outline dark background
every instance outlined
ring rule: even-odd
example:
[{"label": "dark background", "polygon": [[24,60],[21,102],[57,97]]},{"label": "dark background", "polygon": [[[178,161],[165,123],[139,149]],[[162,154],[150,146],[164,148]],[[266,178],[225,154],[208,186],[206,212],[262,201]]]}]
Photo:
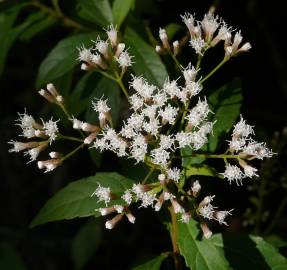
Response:
[{"label": "dark background", "polygon": [[[33,116],[46,111],[44,101],[37,95],[34,83],[38,67],[42,60],[55,44],[70,31],[58,25],[27,42],[16,42],[10,52],[4,73],[0,81],[1,94],[0,103],[0,155],[1,159],[0,170],[0,241],[16,248],[28,269],[54,270],[59,269],[72,269],[71,242],[81,227],[87,221],[85,219],[52,223],[31,229],[27,226],[50,196],[69,182],[96,173],[85,151],[74,157],[62,167],[49,174],[44,174],[37,169],[35,164],[25,165],[27,159],[15,154],[8,154],[7,141],[17,136],[17,128],[12,124],[18,112],[23,112],[24,106]],[[221,84],[236,76],[242,80],[244,100],[242,113],[249,123],[256,126],[256,131],[260,139],[270,142],[275,131],[281,131],[286,126],[287,92],[286,44],[284,38],[286,31],[286,10],[279,1],[262,1],[258,0],[238,1],[217,1],[217,13],[229,24],[241,30],[245,41],[250,41],[253,47],[251,52],[230,62],[217,75]],[[156,216],[150,210],[142,210],[137,212],[137,222],[133,227],[125,222],[112,231],[103,231],[102,241],[96,254],[86,269],[126,269],[136,261],[144,259],[141,254],[153,255],[170,249],[170,245],[168,233]],[[156,0],[151,11],[143,11],[138,14],[142,19],[147,20],[153,32],[157,32],[159,27],[172,22],[180,22],[179,15],[186,11],[195,12],[199,18],[209,9],[210,1]],[[232,206],[239,206],[237,215],[243,212],[248,200],[246,189],[233,188],[233,195],[240,201],[231,202]],[[277,233],[284,238],[286,233],[284,227],[279,227]],[[63,1],[63,10],[69,12],[69,1]],[[220,82],[216,80],[209,83],[216,85]],[[239,226],[242,231],[246,230]]]}]

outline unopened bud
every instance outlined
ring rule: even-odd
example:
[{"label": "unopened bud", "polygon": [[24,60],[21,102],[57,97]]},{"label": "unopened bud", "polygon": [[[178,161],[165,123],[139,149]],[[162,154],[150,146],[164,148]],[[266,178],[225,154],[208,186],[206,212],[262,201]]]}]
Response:
[{"label": "unopened bud", "polygon": [[105,226],[108,229],[112,229],[120,222],[123,217],[123,214],[120,214],[116,215],[113,219],[106,221]]},{"label": "unopened bud", "polygon": [[119,43],[117,46],[117,51],[116,49],[115,57],[118,58],[122,52],[123,52],[125,48],[125,44],[123,43]]},{"label": "unopened bud", "polygon": [[200,226],[202,230],[203,234],[206,239],[208,239],[212,236],[212,232],[209,228],[206,223],[201,223]]},{"label": "unopened bud", "polygon": [[49,94],[48,91],[47,91],[43,89],[42,89],[37,92],[49,102],[54,103],[55,101],[54,97]]},{"label": "unopened bud", "polygon": [[170,50],[170,47],[168,39],[166,32],[166,31],[167,30],[163,29],[160,28],[159,32],[159,36],[162,42],[164,48],[168,50]]},{"label": "unopened bud", "polygon": [[129,213],[126,213],[126,216],[130,223],[135,223],[135,217],[131,212],[127,212]]},{"label": "unopened bud", "polygon": [[56,98],[59,94],[56,89],[54,85],[51,83],[50,83],[46,85],[47,89],[52,96]]},{"label": "unopened bud", "polygon": [[58,159],[62,157],[62,154],[58,152],[52,151],[54,152],[50,152],[49,155],[52,159]]},{"label": "unopened bud", "polygon": [[91,144],[96,138],[98,134],[98,132],[93,132],[95,133],[92,133],[84,139],[84,144]]},{"label": "unopened bud", "polygon": [[81,128],[83,131],[88,132],[93,132],[100,131],[99,127],[95,125],[85,122],[86,123],[82,123]]},{"label": "unopened bud", "polygon": [[173,53],[175,57],[179,52],[179,41],[177,40],[173,42]]}]

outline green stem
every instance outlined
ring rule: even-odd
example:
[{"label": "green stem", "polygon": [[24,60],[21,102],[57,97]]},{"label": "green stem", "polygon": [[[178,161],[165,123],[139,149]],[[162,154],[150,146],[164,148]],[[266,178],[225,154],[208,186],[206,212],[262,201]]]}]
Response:
[{"label": "green stem", "polygon": [[129,95],[122,81],[122,79],[116,71],[115,75],[116,73],[116,81],[120,87],[127,99],[129,99]]},{"label": "green stem", "polygon": [[176,215],[174,211],[172,206],[168,208],[170,213],[172,225],[170,233],[171,235],[172,245],[173,249],[173,253],[175,265],[175,269],[181,269],[180,262],[179,254],[180,254],[179,248],[177,242],[177,220]]},{"label": "green stem", "polygon": [[78,151],[86,145],[83,143],[80,145],[72,151],[63,157],[62,156],[61,161],[63,161],[67,159],[77,152]]},{"label": "green stem", "polygon": [[27,4],[34,7],[35,7],[39,9],[50,16],[62,21],[65,26],[75,28],[84,31],[95,31],[92,29],[88,28],[73,20],[65,16],[59,8],[57,1],[52,1],[55,8],[55,9],[48,7],[40,2],[36,0],[29,3]]},{"label": "green stem", "polygon": [[196,157],[212,158],[229,159],[240,159],[240,156],[238,155],[218,154],[220,155],[212,154],[195,154],[197,153],[189,155],[175,157],[175,158],[179,158]]},{"label": "green stem", "polygon": [[224,58],[211,72],[198,82],[202,83],[205,82],[208,78],[212,76],[217,70],[225,64],[226,61],[227,63],[227,59]]},{"label": "green stem", "polygon": [[176,65],[176,66],[180,72],[182,70],[182,66],[181,65],[174,54],[173,53],[169,51],[169,54],[172,58]]},{"label": "green stem", "polygon": [[145,184],[146,182],[152,174],[154,172],[155,168],[153,168],[155,167],[151,168],[146,176],[142,182],[142,184]]},{"label": "green stem", "polygon": [[279,206],[271,222],[267,228],[264,232],[265,235],[269,234],[272,230],[278,221],[282,214],[287,204],[287,196],[285,196],[285,197]]},{"label": "green stem", "polygon": [[83,140],[75,137],[67,136],[61,134],[57,137],[60,139],[64,139],[72,141],[83,142]]}]

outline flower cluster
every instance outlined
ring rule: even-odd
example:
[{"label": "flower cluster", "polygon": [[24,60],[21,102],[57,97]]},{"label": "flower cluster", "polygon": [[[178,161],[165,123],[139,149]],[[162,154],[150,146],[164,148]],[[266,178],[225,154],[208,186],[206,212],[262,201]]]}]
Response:
[{"label": "flower cluster", "polygon": [[257,169],[249,165],[246,161],[256,159],[261,159],[271,157],[274,153],[266,147],[265,143],[260,143],[255,141],[250,136],[254,134],[253,127],[247,124],[241,115],[240,121],[234,126],[231,142],[229,140],[229,149],[232,153],[236,153],[238,156],[238,164],[243,168],[243,172],[238,166],[227,163],[225,172],[222,175],[227,178],[230,183],[234,181],[238,184],[242,184],[242,179],[247,178],[251,178],[257,176]]},{"label": "flower cluster", "polygon": [[114,64],[116,62],[123,72],[130,66],[132,65],[132,58],[129,54],[125,44],[118,42],[118,33],[116,27],[109,25],[106,30],[106,34],[108,38],[107,40],[103,40],[98,36],[96,41],[94,41],[94,46],[87,49],[84,45],[78,49],[79,53],[78,60],[82,62],[81,70],[85,70],[97,69],[99,70],[106,71],[110,69]]},{"label": "flower cluster", "polygon": [[[132,58],[129,54],[124,43],[120,43],[116,28],[111,25],[106,30],[107,40],[103,40],[98,37],[93,48],[80,47],[78,60],[82,62],[82,70],[95,70],[118,83],[128,100],[130,107],[129,115],[118,129],[114,129],[109,101],[103,97],[92,101],[92,107],[98,115],[98,123],[90,123],[84,122],[69,115],[66,110],[63,98],[52,84],[47,85],[47,90],[40,89],[39,93],[50,102],[55,103],[61,107],[72,123],[73,128],[81,133],[81,139],[61,135],[58,130],[57,121],[50,120],[41,124],[37,123],[32,116],[25,113],[20,115],[18,123],[22,130],[22,136],[28,139],[36,137],[43,140],[24,143],[11,141],[13,148],[9,151],[16,152],[24,150],[26,155],[30,155],[30,161],[36,160],[39,154],[43,150],[56,139],[68,139],[82,143],[79,147],[63,157],[57,152],[50,152],[51,159],[38,162],[38,167],[47,171],[51,171],[61,164],[64,160],[85,145],[100,151],[112,151],[119,157],[125,157],[132,158],[136,163],[143,162],[150,168],[150,172],[145,179],[119,195],[114,194],[110,187],[99,185],[91,195],[105,204],[105,208],[95,209],[103,216],[115,214],[113,218],[106,221],[106,228],[111,229],[125,217],[133,224],[136,220],[130,209],[130,204],[135,204],[142,208],[151,207],[158,212],[164,204],[183,222],[188,222],[192,217],[200,220],[203,233],[206,239],[213,235],[205,221],[214,220],[221,224],[227,225],[225,219],[233,210],[221,211],[211,204],[215,196],[206,196],[201,193],[201,185],[198,180],[188,181],[183,166],[179,165],[178,158],[183,158],[181,150],[189,148],[193,156],[202,155],[206,158],[211,157],[221,158],[225,161],[226,169],[222,174],[230,183],[235,182],[242,185],[242,178],[257,176],[257,169],[248,164],[252,159],[262,159],[273,155],[272,151],[267,148],[264,143],[258,143],[250,137],[254,134],[253,127],[245,123],[242,117],[234,127],[228,150],[222,155],[210,155],[196,152],[207,144],[212,132],[215,121],[210,121],[210,117],[213,113],[209,106],[206,97],[201,95],[203,88],[203,82],[208,78],[224,63],[232,57],[251,48],[249,43],[242,44],[242,37],[239,30],[232,36],[233,30],[220,18],[210,13],[206,14],[201,21],[196,21],[191,14],[187,13],[181,17],[188,29],[190,46],[194,49],[199,58],[196,67],[190,63],[185,67],[178,64],[176,57],[179,53],[183,42],[177,40],[170,44],[165,29],[159,29],[159,37],[162,44],[156,47],[157,52],[171,54],[181,73],[175,81],[167,77],[162,87],[155,86],[142,76],[131,75],[128,91],[124,85],[122,79],[128,67],[132,66]],[[217,45],[220,41],[224,42],[225,55],[223,61],[212,71],[203,78],[199,68],[201,60],[207,50]]]},{"label": "flower cluster", "polygon": [[[249,42],[242,44],[243,38],[240,31],[235,31],[224,22],[224,20],[218,16],[216,16],[211,12],[205,14],[201,21],[195,19],[193,15],[189,13],[185,13],[185,14],[181,16],[184,23],[188,29],[190,38],[189,40],[189,44],[194,50],[197,55],[203,56],[208,49],[213,47],[217,45],[220,41],[224,41],[225,59],[226,61],[231,57],[235,56],[240,53],[248,51],[252,48]],[[182,42],[176,40],[170,45],[166,31],[166,30],[161,28],[159,31],[159,35],[162,45],[157,45],[155,50],[159,53],[165,53],[170,52],[176,56],[181,48]],[[233,36],[233,31],[235,33]]]}]

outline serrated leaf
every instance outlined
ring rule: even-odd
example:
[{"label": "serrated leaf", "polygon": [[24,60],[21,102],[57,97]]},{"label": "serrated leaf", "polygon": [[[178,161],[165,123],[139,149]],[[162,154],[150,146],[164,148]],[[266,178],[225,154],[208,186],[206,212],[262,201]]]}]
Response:
[{"label": "serrated leaf", "polygon": [[218,234],[212,237],[211,242],[218,248],[223,250],[224,254],[230,265],[230,269],[239,270],[245,269],[248,270],[258,269],[263,270],[268,270],[272,269],[280,270],[287,269],[287,259],[280,254],[277,249],[260,237],[249,235],[233,234]]},{"label": "serrated leaf", "polygon": [[114,20],[114,24],[119,28],[130,10],[134,5],[135,0],[115,0],[112,7],[112,11]]},{"label": "serrated leaf", "polygon": [[108,0],[78,0],[79,6],[82,10],[79,12],[81,16],[82,17],[102,27],[105,27],[110,24],[113,23],[113,15],[112,10],[110,4]]},{"label": "serrated leaf", "polygon": [[97,36],[94,34],[79,34],[64,39],[59,42],[46,57],[42,62],[39,69],[36,81],[36,87],[39,88],[52,81],[60,77],[65,74],[69,71],[73,69],[78,63],[77,59],[78,55],[78,48],[82,45],[89,46],[92,44],[91,40]]},{"label": "serrated leaf", "polygon": [[215,168],[212,167],[205,164],[197,164],[199,165],[194,165],[187,167],[186,172],[186,177],[193,176],[191,175],[209,176],[221,178],[223,179],[223,176],[219,174],[218,173]]},{"label": "serrated leaf", "polygon": [[134,270],[159,270],[163,261],[166,257],[165,255],[161,255],[141,265],[137,266],[131,269]]},{"label": "serrated leaf", "polygon": [[127,28],[124,38],[126,43],[129,48],[130,54],[134,56],[135,63],[131,66],[136,75],[142,75],[151,83],[159,87],[161,87],[168,76],[166,69],[162,62],[160,58],[156,53],[153,47],[147,44],[135,31],[130,28]]},{"label": "serrated leaf", "polygon": [[103,228],[101,223],[94,219],[93,219],[82,226],[72,241],[72,256],[75,270],[79,270],[84,268],[86,264],[90,261],[98,249],[102,239],[102,230]]},{"label": "serrated leaf", "polygon": [[[38,225],[53,221],[76,218],[78,217],[99,216],[99,212],[94,210],[105,206],[102,202],[98,202],[97,198],[91,196],[99,184],[104,187],[110,187],[111,192],[119,196],[127,189],[131,187],[133,181],[117,173],[98,173],[94,176],[91,176],[71,183],[59,191],[51,198],[47,202],[31,223],[30,227],[34,227]],[[118,204],[122,201],[118,199],[111,201],[110,205]]]},{"label": "serrated leaf", "polygon": [[216,121],[213,128],[213,134],[209,138],[209,142],[207,146],[207,151],[211,152],[215,151],[222,136],[230,131],[239,115],[242,102],[241,83],[239,80],[233,80],[233,81],[223,86],[211,94],[208,98],[208,102],[212,111],[215,113],[212,116],[211,121]]},{"label": "serrated leaf", "polygon": [[179,221],[177,224],[178,239],[178,243],[181,255],[183,255],[187,266],[188,266],[192,269],[197,270],[201,269],[208,270],[225,270],[230,269],[227,262],[222,253],[211,241],[206,239],[200,240],[198,238],[200,234],[200,230],[197,228],[197,223],[193,220],[186,224]]}]

